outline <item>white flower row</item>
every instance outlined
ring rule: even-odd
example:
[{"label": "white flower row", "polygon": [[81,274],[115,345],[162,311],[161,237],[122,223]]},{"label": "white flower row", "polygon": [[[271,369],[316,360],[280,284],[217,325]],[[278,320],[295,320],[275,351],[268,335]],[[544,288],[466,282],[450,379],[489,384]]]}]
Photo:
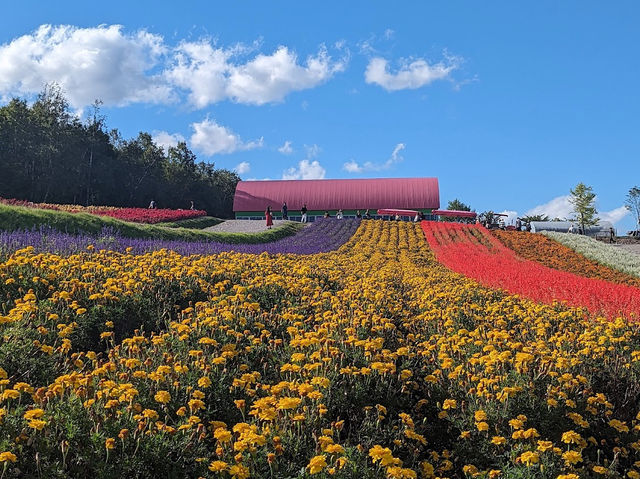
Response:
[{"label": "white flower row", "polygon": [[640,277],[640,255],[635,254],[613,245],[603,243],[589,237],[575,234],[561,233],[545,231],[541,232],[550,238],[559,242],[588,258],[628,274]]}]

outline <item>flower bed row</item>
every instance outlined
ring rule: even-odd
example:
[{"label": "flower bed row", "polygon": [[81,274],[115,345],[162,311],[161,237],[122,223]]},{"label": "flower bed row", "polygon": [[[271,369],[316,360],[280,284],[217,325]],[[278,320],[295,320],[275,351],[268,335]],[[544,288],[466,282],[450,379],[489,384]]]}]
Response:
[{"label": "flower bed row", "polygon": [[206,211],[202,210],[187,210],[132,208],[124,208],[104,206],[90,206],[86,207],[78,205],[64,205],[44,203],[33,203],[28,201],[12,199],[0,199],[0,203],[12,206],[19,206],[33,208],[54,210],[72,213],[87,213],[102,216],[107,216],[126,221],[141,223],[153,224],[163,222],[177,221],[204,216],[206,216]]},{"label": "flower bed row", "polygon": [[612,282],[640,287],[640,278],[622,272],[590,259],[570,248],[547,236],[541,234],[515,231],[492,230],[491,233],[510,249],[523,258],[534,261],[554,269],[570,272],[584,277],[601,279]]},{"label": "flower bed row", "polygon": [[338,252],[315,256],[225,254],[187,257],[163,250],[138,256],[107,252],[63,257],[24,249],[0,265],[0,280],[4,286],[0,322],[0,412],[0,464],[6,477],[194,477],[217,478],[276,477],[397,478],[524,478],[639,477],[640,324],[594,318],[584,322],[582,310],[555,308],[488,289],[437,264],[417,224],[369,220]]},{"label": "flower bed row", "polygon": [[590,259],[636,277],[640,277],[640,255],[629,252],[612,245],[600,242],[596,240],[586,236],[565,233],[547,232],[543,232],[544,235],[572,249]]},{"label": "flower bed row", "polygon": [[534,300],[550,304],[556,301],[560,301],[576,307],[584,307],[593,313],[602,314],[611,319],[621,315],[636,319],[640,317],[640,289],[631,286],[616,284],[601,280],[587,278],[563,271],[558,271],[534,262],[517,257],[515,253],[506,247],[479,225],[470,226],[454,223],[422,222],[422,226],[429,245],[434,251],[439,261],[454,271],[475,279],[488,286],[503,289],[513,294],[519,294]]},{"label": "flower bed row", "polygon": [[106,228],[100,236],[85,235],[72,235],[46,228],[29,231],[0,231],[0,252],[7,254],[20,249],[31,246],[38,252],[48,252],[66,255],[87,251],[87,248],[98,250],[104,249],[122,253],[141,254],[162,249],[171,250],[183,255],[191,255],[196,254],[205,255],[231,251],[254,254],[266,253],[279,254],[313,254],[332,251],[343,245],[356,232],[361,220],[351,219],[319,219],[292,235],[267,243],[245,244],[236,244],[207,241],[186,241],[151,239],[137,239],[123,237]]}]

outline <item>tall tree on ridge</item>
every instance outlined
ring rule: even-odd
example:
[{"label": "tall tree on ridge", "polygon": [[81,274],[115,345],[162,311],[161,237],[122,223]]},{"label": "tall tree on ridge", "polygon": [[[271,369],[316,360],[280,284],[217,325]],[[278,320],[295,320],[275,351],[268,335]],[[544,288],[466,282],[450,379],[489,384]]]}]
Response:
[{"label": "tall tree on ridge", "polygon": [[598,222],[597,211],[595,205],[595,198],[596,196],[591,187],[580,182],[575,188],[570,190],[570,196],[569,201],[573,206],[573,210],[576,215],[574,219],[576,221],[580,224],[583,232],[586,232],[586,227],[595,226]]}]

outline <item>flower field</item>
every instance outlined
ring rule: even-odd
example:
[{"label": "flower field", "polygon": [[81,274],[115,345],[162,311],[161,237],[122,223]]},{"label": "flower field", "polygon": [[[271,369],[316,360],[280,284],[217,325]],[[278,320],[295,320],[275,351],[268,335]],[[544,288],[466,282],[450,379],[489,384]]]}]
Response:
[{"label": "flower field", "polygon": [[599,262],[589,259],[546,235],[514,231],[492,230],[491,234],[498,238],[502,243],[522,258],[535,261],[551,268],[569,272],[585,277],[602,279],[608,281],[640,287],[640,278],[606,266]]},{"label": "flower field", "polygon": [[640,256],[624,250],[618,249],[614,246],[600,242],[585,236],[562,233],[548,232],[542,233],[556,241],[595,261],[601,263],[628,274],[640,277]]},{"label": "flower field", "polygon": [[504,289],[510,293],[524,296],[533,300],[550,304],[556,301],[561,301],[576,307],[583,307],[595,314],[602,314],[612,319],[620,315],[633,319],[640,317],[640,289],[623,284],[616,284],[603,280],[587,278],[564,271],[559,271],[535,262],[520,258],[511,250],[507,248],[484,228],[478,225],[471,226],[453,223],[422,222],[426,237],[438,260],[453,270],[490,287]]},{"label": "flower field", "polygon": [[[640,446],[640,326],[622,319],[612,321],[558,304],[546,305],[487,288],[440,265],[428,247],[423,230],[413,223],[365,221],[338,251],[305,256],[234,253],[184,256],[166,249],[139,254],[92,250],[62,255],[27,248],[16,251],[0,264],[2,291],[0,362],[0,466],[5,477],[133,477],[280,478],[325,477],[402,478],[464,477],[517,478],[640,477],[636,463]],[[424,225],[430,242],[446,233]],[[447,245],[433,247],[440,259]]]},{"label": "flower field", "polygon": [[12,206],[18,206],[69,212],[70,213],[87,213],[102,216],[106,216],[129,222],[153,224],[164,222],[168,222],[177,221],[199,217],[206,216],[206,211],[200,210],[183,210],[161,209],[131,208],[123,208],[104,206],[93,206],[67,205],[44,203],[36,203],[20,200],[0,198],[0,203]]},{"label": "flower field", "polygon": [[355,232],[360,224],[360,220],[352,219],[319,219],[292,235],[271,242],[247,244],[237,243],[226,243],[211,241],[188,241],[128,238],[107,229],[97,236],[83,234],[73,235],[46,228],[29,231],[0,231],[0,254],[6,254],[31,246],[38,252],[48,252],[66,255],[84,252],[89,248],[97,250],[106,249],[113,252],[140,254],[165,249],[171,250],[183,255],[204,254],[212,254],[230,251],[255,254],[266,252],[273,254],[313,254],[335,250],[344,244]]}]

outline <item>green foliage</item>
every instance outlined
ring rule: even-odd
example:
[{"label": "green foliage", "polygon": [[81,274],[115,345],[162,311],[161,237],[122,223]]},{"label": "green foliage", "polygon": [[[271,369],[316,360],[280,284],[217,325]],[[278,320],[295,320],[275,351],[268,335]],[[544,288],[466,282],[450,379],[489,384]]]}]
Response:
[{"label": "green foliage", "polygon": [[105,227],[111,228],[122,236],[132,238],[148,238],[193,241],[213,241],[238,244],[251,243],[264,243],[273,241],[293,234],[304,226],[298,223],[288,223],[279,227],[257,233],[242,233],[212,232],[186,228],[132,223],[108,217],[102,217],[85,213],[71,213],[60,211],[0,205],[0,230],[29,230],[41,227],[50,227],[57,230],[73,234],[77,233],[100,234]]},{"label": "green foliage", "polygon": [[573,205],[576,216],[573,221],[577,221],[581,226],[583,231],[588,227],[596,225],[599,220],[595,206],[595,193],[593,193],[592,188],[580,182],[575,188],[570,190],[570,195],[569,202]]},{"label": "green foliage", "polygon": [[197,209],[204,209],[212,216],[231,217],[233,196],[239,177],[231,171],[216,168],[212,163],[199,162],[183,141],[165,152],[148,133],[140,132],[136,138],[124,140],[116,130],[107,131],[104,118],[100,113],[100,102],[95,103],[86,122],[82,122],[71,112],[68,102],[57,85],[48,85],[31,106],[24,100],[15,98],[0,109],[0,196],[39,202],[92,205],[146,207],[153,198],[159,208],[189,208],[192,200]]},{"label": "green foliage", "polygon": [[471,211],[471,207],[469,206],[457,199],[448,202],[447,208],[448,210],[465,211]]}]

